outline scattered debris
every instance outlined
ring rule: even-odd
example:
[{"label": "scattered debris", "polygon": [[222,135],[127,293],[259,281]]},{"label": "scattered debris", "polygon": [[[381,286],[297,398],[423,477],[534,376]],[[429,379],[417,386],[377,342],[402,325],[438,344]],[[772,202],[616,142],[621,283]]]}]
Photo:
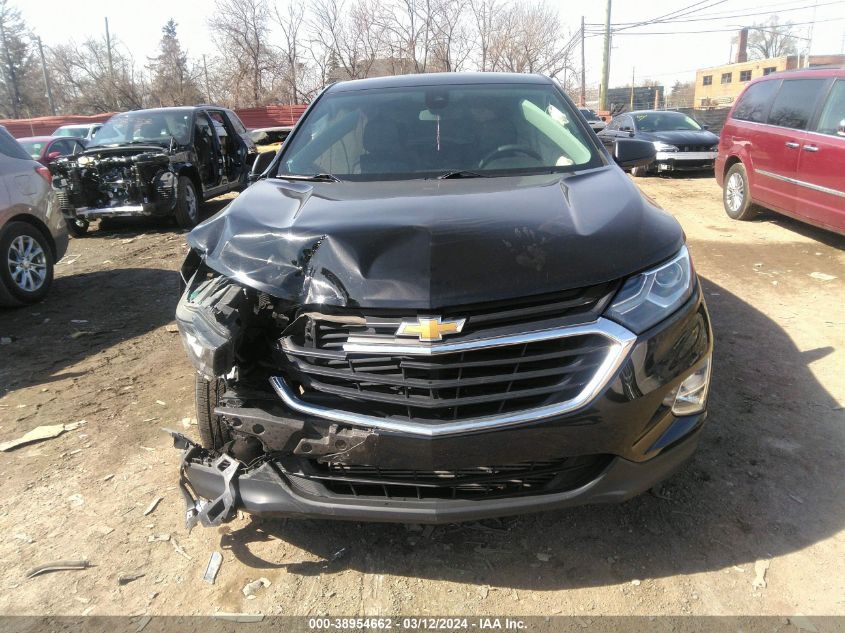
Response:
[{"label": "scattered debris", "polygon": [[175,538],[169,538],[168,540],[170,541],[175,551],[182,556],[188,560],[193,560],[181,546]]},{"label": "scattered debris", "polygon": [[545,553],[537,553],[536,556],[537,559],[542,562],[549,562],[549,561],[551,557],[549,554]]},{"label": "scattered debris", "polygon": [[349,547],[344,547],[334,552],[329,560],[332,562],[339,560],[347,556],[349,552]]},{"label": "scattered debris", "polygon": [[72,506],[79,507],[84,505],[84,499],[82,495],[78,493],[68,496],[67,500]]},{"label": "scattered debris", "polygon": [[154,498],[144,512],[143,515],[146,516],[153,512],[157,506],[163,499],[163,497],[158,497]]},{"label": "scattered debris", "polygon": [[165,330],[168,332],[173,333],[178,333],[178,326],[175,324],[169,324],[165,326]]},{"label": "scattered debris", "polygon": [[114,529],[108,526],[102,525],[98,526],[94,529],[102,535],[107,535],[114,531]]},{"label": "scattered debris", "polygon": [[122,586],[141,578],[145,576],[145,574],[141,572],[126,572],[118,575],[118,584]]},{"label": "scattered debris", "polygon": [[258,590],[271,586],[271,581],[264,577],[258,579],[249,583],[243,587],[242,592],[247,599],[254,599],[258,596],[255,595]]},{"label": "scattered debris", "polygon": [[148,536],[148,542],[165,542],[170,541],[171,537],[170,533],[163,533],[159,534],[152,534]]},{"label": "scattered debris", "polygon": [[84,324],[88,323],[88,320],[82,319],[72,319],[71,318],[70,323],[75,324]]},{"label": "scattered debris", "polygon": [[265,618],[263,614],[232,613],[226,613],[221,612],[211,615],[212,619],[222,620],[237,623],[254,623],[261,622]]},{"label": "scattered debris", "polygon": [[479,594],[482,600],[487,598],[489,594],[489,587],[485,586],[483,586],[479,588]]},{"label": "scattered debris", "polygon": [[77,339],[83,336],[91,335],[95,333],[91,331],[75,331],[70,334],[71,339]]},{"label": "scattered debris", "polygon": [[165,402],[161,400],[156,400],[155,403],[161,406],[166,406],[166,402]]},{"label": "scattered debris", "polygon": [[114,474],[108,474],[110,475],[106,475],[102,480],[104,482],[106,482],[110,480],[114,477]]},{"label": "scattered debris", "polygon": [[206,582],[213,585],[222,564],[222,555],[216,551],[211,554],[203,579]]},{"label": "scattered debris", "polygon": [[60,560],[40,565],[29,570],[26,575],[27,578],[32,578],[45,573],[49,573],[57,571],[74,570],[84,570],[91,566],[89,560]]},{"label": "scattered debris", "polygon": [[6,452],[28,444],[48,439],[52,439],[67,431],[76,429],[80,423],[72,423],[68,424],[45,425],[34,428],[19,438],[6,442],[0,443],[0,451]]},{"label": "scattered debris", "polygon": [[631,581],[631,584],[634,586],[639,586],[641,585],[641,581],[639,579],[635,579]]},{"label": "scattered debris", "polygon": [[13,338],[4,336],[0,338],[0,345],[5,345],[10,344],[13,342]]},{"label": "scattered debris", "polygon": [[754,565],[755,577],[752,581],[752,587],[756,589],[767,588],[766,573],[770,566],[770,560],[757,560]]},{"label": "scattered debris", "polygon": [[818,272],[813,272],[808,275],[812,278],[822,281],[830,281],[836,279],[836,276],[824,273]]},{"label": "scattered debris", "polygon": [[148,614],[139,619],[138,624],[136,628],[136,633],[139,633],[148,625],[152,618]]}]

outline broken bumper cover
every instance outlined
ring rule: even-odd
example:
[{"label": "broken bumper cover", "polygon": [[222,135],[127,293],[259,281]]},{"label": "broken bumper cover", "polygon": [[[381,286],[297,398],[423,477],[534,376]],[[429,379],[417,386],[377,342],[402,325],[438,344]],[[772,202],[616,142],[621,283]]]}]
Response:
[{"label": "broken bumper cover", "polygon": [[358,498],[330,493],[319,485],[310,486],[308,491],[295,489],[283,472],[269,462],[235,476],[242,464],[225,454],[212,461],[197,459],[202,450],[179,434],[173,434],[186,442],[179,482],[187,503],[187,524],[189,529],[199,522],[205,526],[212,526],[230,518],[237,508],[255,515],[287,517],[336,519],[374,522],[399,522],[436,524],[478,520],[493,517],[556,509],[585,504],[618,503],[642,493],[670,475],[691,456],[697,445],[703,414],[691,420],[680,419],[685,427],[694,429],[680,441],[651,459],[639,463],[616,457],[596,478],[577,488],[561,492],[485,500],[457,499],[392,499]]},{"label": "broken bumper cover", "polygon": [[87,220],[99,218],[153,216],[162,214],[161,205],[154,203],[147,204],[127,205],[97,208],[81,207],[76,209],[68,213],[68,216]]}]

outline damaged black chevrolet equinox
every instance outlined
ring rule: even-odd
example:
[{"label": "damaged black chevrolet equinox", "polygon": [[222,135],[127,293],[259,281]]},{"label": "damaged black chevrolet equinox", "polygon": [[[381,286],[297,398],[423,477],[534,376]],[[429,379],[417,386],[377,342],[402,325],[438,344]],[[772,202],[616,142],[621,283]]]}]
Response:
[{"label": "damaged black chevrolet equinox", "polygon": [[195,369],[200,444],[172,430],[182,454],[180,485],[188,506],[188,524],[217,525],[239,509],[262,515],[442,523],[631,498],[666,477],[693,453],[706,410],[713,334],[680,224],[641,194],[622,170],[653,161],[653,144],[626,139],[605,150],[556,82],[539,76],[484,73],[418,75],[343,82],[332,85],[313,102],[278,154],[258,156],[256,181],[228,207],[191,231],[176,322]]}]

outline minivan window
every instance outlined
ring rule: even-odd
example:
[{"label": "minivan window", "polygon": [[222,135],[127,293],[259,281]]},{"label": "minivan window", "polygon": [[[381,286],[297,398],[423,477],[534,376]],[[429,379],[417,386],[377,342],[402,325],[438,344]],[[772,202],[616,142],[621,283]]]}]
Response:
[{"label": "minivan window", "polygon": [[15,140],[5,128],[0,127],[0,153],[10,157],[27,160],[31,160],[29,155],[20,144],[19,142]]},{"label": "minivan window", "polygon": [[845,80],[840,79],[836,81],[831,90],[826,102],[818,123],[815,130],[823,134],[836,135],[840,124],[845,118]]},{"label": "minivan window", "polygon": [[771,106],[772,100],[780,84],[780,81],[764,81],[749,86],[742,96],[733,113],[732,118],[757,123],[765,123]]},{"label": "minivan window", "polygon": [[344,179],[363,181],[410,179],[442,176],[454,172],[467,171],[489,176],[558,172],[603,165],[602,156],[578,125],[579,116],[553,85],[499,84],[478,85],[419,86],[328,92],[317,101],[283,151],[278,176],[328,174]]},{"label": "minivan window", "polygon": [[827,80],[823,79],[797,79],[784,81],[773,103],[768,120],[768,124],[794,129],[805,130],[818,104],[819,98]]}]

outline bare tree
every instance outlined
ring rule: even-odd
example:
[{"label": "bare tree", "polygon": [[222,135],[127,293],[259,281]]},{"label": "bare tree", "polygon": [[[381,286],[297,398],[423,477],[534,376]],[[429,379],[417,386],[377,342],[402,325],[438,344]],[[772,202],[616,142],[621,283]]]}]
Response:
[{"label": "bare tree", "polygon": [[305,63],[302,53],[302,34],[304,27],[305,5],[288,0],[283,11],[277,5],[274,9],[274,16],[282,34],[282,44],[280,48],[283,65],[281,74],[288,100],[293,103],[300,103],[309,91],[302,87],[303,76],[306,72]]},{"label": "bare tree", "polygon": [[472,40],[470,34],[470,29],[467,23],[467,6],[465,0],[436,0],[433,4],[429,17],[430,23],[431,50],[434,69],[439,71],[452,72],[462,70],[472,51]]},{"label": "bare tree", "polygon": [[40,114],[40,110],[45,108],[44,97],[42,93],[43,83],[39,76],[38,64],[28,27],[17,9],[11,6],[7,0],[0,0],[0,55],[0,81],[3,85],[0,97],[0,108],[5,116],[17,117],[35,111]]},{"label": "bare tree", "polygon": [[478,69],[483,72],[489,70],[490,49],[496,36],[495,28],[500,24],[499,15],[503,8],[501,3],[496,0],[470,0],[469,5],[474,18],[479,59]]},{"label": "bare tree", "polygon": [[513,4],[497,15],[496,24],[493,30],[495,34],[490,47],[490,69],[495,70],[522,73],[540,73],[555,77],[567,68],[572,68],[572,49],[561,37],[563,30],[557,10],[551,4],[541,4]]},{"label": "bare tree", "polygon": [[381,51],[377,14],[378,6],[374,0],[357,0],[349,4],[343,0],[314,0],[311,8],[312,18],[310,25],[312,43],[322,48],[325,54],[327,80],[364,78],[368,76],[374,62]]},{"label": "bare tree", "polygon": [[213,39],[221,51],[218,72],[225,71],[228,76],[228,80],[235,89],[231,97],[234,105],[258,106],[265,98],[265,81],[274,64],[269,45],[269,31],[270,11],[266,0],[216,0],[214,15],[209,21]]},{"label": "bare tree", "polygon": [[773,16],[767,23],[754,25],[750,30],[748,38],[748,50],[750,59],[765,59],[797,54],[796,38],[794,36],[794,28],[791,23],[780,24],[778,16]]}]

